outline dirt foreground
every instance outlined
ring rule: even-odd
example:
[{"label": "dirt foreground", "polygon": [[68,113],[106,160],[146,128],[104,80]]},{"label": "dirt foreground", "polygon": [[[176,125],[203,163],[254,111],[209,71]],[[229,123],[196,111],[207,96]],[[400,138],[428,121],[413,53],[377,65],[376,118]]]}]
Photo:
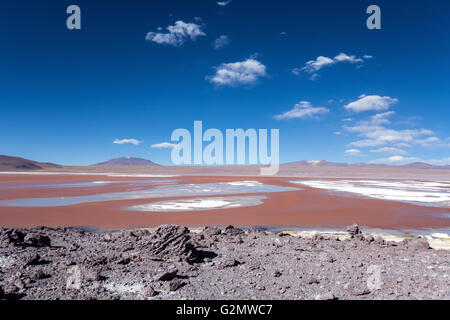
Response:
[{"label": "dirt foreground", "polygon": [[357,225],[349,226],[346,240],[333,236],[295,237],[288,234],[275,234],[253,229],[245,232],[238,228],[228,227],[224,230],[208,228],[198,232],[191,232],[187,228],[174,225],[164,225],[152,232],[145,230],[123,231],[112,233],[92,233],[66,228],[0,229],[0,299],[282,299],[450,299],[450,284],[449,273],[450,251],[431,249],[426,239],[416,238],[397,243],[362,234]]}]

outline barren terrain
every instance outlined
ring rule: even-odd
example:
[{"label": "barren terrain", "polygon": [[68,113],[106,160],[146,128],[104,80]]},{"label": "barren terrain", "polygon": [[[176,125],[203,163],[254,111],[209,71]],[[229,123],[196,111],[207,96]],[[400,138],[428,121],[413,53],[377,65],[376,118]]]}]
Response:
[{"label": "barren terrain", "polygon": [[252,229],[245,233],[240,229],[229,227],[223,230],[208,228],[198,233],[189,232],[186,228],[172,225],[164,225],[152,233],[146,230],[123,231],[112,233],[90,233],[66,228],[0,229],[0,294],[3,299],[450,299],[449,263],[450,251],[430,249],[427,240],[418,237],[397,243],[362,234],[356,225],[349,227],[347,240],[333,236],[295,237],[283,234],[274,234]]}]

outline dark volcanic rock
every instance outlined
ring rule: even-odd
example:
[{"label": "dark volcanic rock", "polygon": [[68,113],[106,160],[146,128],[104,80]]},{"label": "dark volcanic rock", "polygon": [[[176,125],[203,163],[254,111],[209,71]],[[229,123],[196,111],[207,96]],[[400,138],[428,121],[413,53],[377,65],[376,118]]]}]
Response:
[{"label": "dark volcanic rock", "polygon": [[221,234],[221,230],[219,228],[215,227],[205,227],[205,229],[201,232],[206,236],[216,236]]},{"label": "dark volcanic rock", "polygon": [[417,250],[425,250],[430,249],[430,246],[428,242],[425,238],[418,238],[408,241],[408,244],[407,244],[410,249]]},{"label": "dark volcanic rock", "polygon": [[240,235],[244,234],[244,231],[242,229],[236,228],[230,225],[231,226],[226,227],[225,231],[223,232],[227,235],[237,236]]},{"label": "dark volcanic rock", "polygon": [[175,291],[181,288],[187,284],[181,280],[177,278],[175,278],[169,283],[169,287],[170,291]]},{"label": "dark volcanic rock", "polygon": [[360,230],[358,225],[357,224],[353,224],[353,225],[347,227],[347,230],[351,237],[352,236],[357,236],[362,234],[361,230]]},{"label": "dark volcanic rock", "polygon": [[30,234],[30,233],[26,235],[24,239],[24,244],[29,246],[36,247],[42,247],[51,246],[51,242],[49,237],[44,235],[38,234]]},{"label": "dark volcanic rock", "polygon": [[26,263],[26,266],[31,265],[38,265],[41,261],[41,259],[40,255],[36,253],[32,256],[30,258]]},{"label": "dark volcanic rock", "polygon": [[174,225],[162,225],[151,236],[147,249],[149,254],[160,257],[163,259],[169,259],[175,257],[177,257],[192,263],[198,260],[199,254],[191,240],[188,228]]},{"label": "dark volcanic rock", "polygon": [[148,285],[144,288],[143,292],[143,296],[146,297],[155,297],[158,293],[157,291],[153,289],[154,288],[149,285]]},{"label": "dark volcanic rock", "polygon": [[308,275],[302,278],[304,284],[308,284],[309,285],[313,284],[317,284],[321,282],[315,277],[310,275]]},{"label": "dark volcanic rock", "polygon": [[179,269],[173,269],[173,270],[161,272],[161,273],[155,276],[155,281],[169,281],[173,279],[177,276],[178,270]]},{"label": "dark volcanic rock", "polygon": [[240,262],[233,258],[229,257],[226,257],[222,259],[221,260],[219,263],[219,267],[223,269],[224,268],[234,267],[239,265],[240,263]]},{"label": "dark volcanic rock", "polygon": [[23,243],[25,236],[26,235],[22,232],[18,230],[9,229],[11,230],[6,230],[2,235],[2,241],[5,241],[10,244],[18,245]]}]

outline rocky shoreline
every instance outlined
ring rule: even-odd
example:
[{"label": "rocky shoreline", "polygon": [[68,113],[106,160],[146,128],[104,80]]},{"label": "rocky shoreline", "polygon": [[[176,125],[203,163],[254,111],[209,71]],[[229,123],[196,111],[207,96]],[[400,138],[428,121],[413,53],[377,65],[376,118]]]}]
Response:
[{"label": "rocky shoreline", "polygon": [[450,299],[450,251],[431,249],[426,238],[405,239],[401,242],[387,242],[381,238],[363,234],[357,225],[348,227],[349,238],[343,240],[336,236],[325,236],[317,234],[312,237],[298,237],[280,233],[271,233],[255,229],[245,231],[230,226],[223,230],[209,227],[197,232],[190,232],[187,228],[174,225],[163,225],[152,232],[145,230],[134,230],[106,233],[92,233],[77,229],[63,228],[0,229],[0,299],[204,299]]}]

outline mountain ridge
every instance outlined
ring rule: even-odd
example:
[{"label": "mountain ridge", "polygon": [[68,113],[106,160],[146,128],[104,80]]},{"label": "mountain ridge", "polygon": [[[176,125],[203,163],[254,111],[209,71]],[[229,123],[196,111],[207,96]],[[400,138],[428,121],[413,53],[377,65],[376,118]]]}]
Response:
[{"label": "mountain ridge", "polygon": [[391,167],[400,168],[425,169],[450,169],[450,165],[434,165],[423,162],[416,162],[400,165],[379,164],[367,163],[362,162],[353,164],[349,163],[337,162],[332,162],[324,160],[315,160],[311,161],[303,160],[285,163],[280,166],[289,167],[300,167],[304,166],[309,167],[342,167],[376,168],[387,168]]},{"label": "mountain ridge", "polygon": [[40,162],[19,157],[3,155],[0,155],[0,170],[39,170],[53,168],[61,168],[62,166],[53,163],[45,162]]},{"label": "mountain ridge", "polygon": [[159,164],[157,164],[147,159],[132,157],[118,157],[120,158],[115,158],[102,162],[91,165],[92,166],[159,166]]}]

